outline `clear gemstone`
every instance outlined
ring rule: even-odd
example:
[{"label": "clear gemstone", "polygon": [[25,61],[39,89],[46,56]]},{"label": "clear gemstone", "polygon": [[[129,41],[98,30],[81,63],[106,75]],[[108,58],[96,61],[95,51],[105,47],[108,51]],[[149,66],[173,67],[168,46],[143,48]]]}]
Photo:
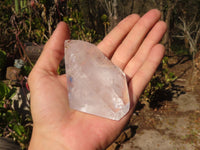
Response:
[{"label": "clear gemstone", "polygon": [[119,120],[129,111],[130,103],[126,77],[122,70],[116,66],[106,57],[103,54],[96,46],[90,43],[78,40],[66,40],[65,43],[65,63],[67,79],[68,94],[70,107],[76,110],[95,115],[115,120]]}]

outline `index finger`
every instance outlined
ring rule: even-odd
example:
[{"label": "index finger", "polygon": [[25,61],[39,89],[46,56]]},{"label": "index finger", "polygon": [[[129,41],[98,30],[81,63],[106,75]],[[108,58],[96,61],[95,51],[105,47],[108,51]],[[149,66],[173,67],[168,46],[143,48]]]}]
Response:
[{"label": "index finger", "polygon": [[128,33],[133,27],[139,19],[140,18],[139,15],[135,14],[133,14],[128,16],[120,22],[119,23],[103,40],[98,44],[98,47],[104,54],[106,56],[109,58],[111,57],[115,50],[119,45]]}]

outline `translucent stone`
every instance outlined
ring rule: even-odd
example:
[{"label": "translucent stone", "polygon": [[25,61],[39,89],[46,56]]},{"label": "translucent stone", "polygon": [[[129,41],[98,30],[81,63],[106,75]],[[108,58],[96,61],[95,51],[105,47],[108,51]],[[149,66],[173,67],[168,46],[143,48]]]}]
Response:
[{"label": "translucent stone", "polygon": [[95,115],[115,120],[119,120],[129,111],[130,103],[126,77],[122,70],[116,66],[106,57],[103,54],[96,46],[90,43],[78,40],[66,40],[65,43],[65,63],[67,79],[67,83],[69,102],[70,107],[76,110]]}]

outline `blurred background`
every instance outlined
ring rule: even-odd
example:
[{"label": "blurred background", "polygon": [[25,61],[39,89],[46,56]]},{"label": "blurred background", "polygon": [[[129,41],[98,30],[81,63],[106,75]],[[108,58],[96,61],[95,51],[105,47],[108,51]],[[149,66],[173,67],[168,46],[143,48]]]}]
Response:
[{"label": "blurred background", "polygon": [[[22,149],[27,149],[32,131],[32,121],[30,113],[29,103],[30,97],[27,82],[27,77],[40,54],[44,45],[50,37],[59,21],[64,21],[69,25],[71,32],[71,38],[83,40],[98,44],[109,31],[121,20],[129,14],[136,13],[142,16],[146,12],[151,9],[156,8],[160,10],[162,14],[161,20],[163,20],[167,23],[168,29],[161,42],[166,48],[166,53],[157,71],[141,97],[135,113],[138,115],[142,110],[149,110],[158,112],[166,105],[166,101],[173,101],[173,97],[178,98],[181,94],[190,93],[199,94],[200,76],[200,21],[200,0],[108,0],[56,0],[52,1],[42,0],[1,0],[0,3],[0,91],[0,137],[9,138],[17,145]],[[131,136],[120,141],[116,141],[113,149],[119,149],[120,145],[126,141],[130,140],[134,136],[131,131]],[[58,69],[58,73],[61,74],[65,73],[63,62]],[[130,122],[129,127],[134,127],[134,132],[136,132],[135,124]],[[198,136],[200,131],[196,131]]]}]

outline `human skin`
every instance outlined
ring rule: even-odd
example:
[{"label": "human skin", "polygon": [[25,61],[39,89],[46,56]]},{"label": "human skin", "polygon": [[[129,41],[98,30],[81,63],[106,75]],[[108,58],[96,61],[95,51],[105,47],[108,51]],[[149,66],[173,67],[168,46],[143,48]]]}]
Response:
[{"label": "human skin", "polygon": [[136,14],[132,14],[121,21],[98,45],[98,47],[112,62],[123,70],[127,76],[127,81],[129,88],[130,99],[132,104],[129,111],[121,120],[117,121],[112,120],[84,113],[69,108],[66,79],[66,75],[57,75],[57,69],[64,56],[64,41],[70,38],[70,32],[68,26],[64,22],[60,22],[53,34],[46,44],[40,57],[29,75],[28,79],[31,95],[31,112],[33,120],[33,130],[29,148],[29,150],[81,150],[106,149],[119,135],[129,120],[134,110],[136,104],[145,87],[152,77],[164,54],[164,46],[159,43],[163,36],[167,28],[165,23],[159,20],[161,15],[160,11],[153,9],[146,13],[144,16],[140,17]]}]

